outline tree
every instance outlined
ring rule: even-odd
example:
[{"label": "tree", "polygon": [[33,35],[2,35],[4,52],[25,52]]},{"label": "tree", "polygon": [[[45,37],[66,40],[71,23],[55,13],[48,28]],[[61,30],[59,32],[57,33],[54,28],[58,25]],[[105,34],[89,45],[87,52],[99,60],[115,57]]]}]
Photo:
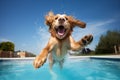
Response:
[{"label": "tree", "polygon": [[14,46],[15,48],[14,43],[10,42],[1,42],[0,45],[0,50],[5,51],[14,51]]},{"label": "tree", "polygon": [[98,54],[101,53],[99,54],[106,53],[114,53],[114,46],[116,45],[120,45],[120,31],[107,31],[106,35],[101,35],[98,45],[97,45],[95,50],[96,54]]}]

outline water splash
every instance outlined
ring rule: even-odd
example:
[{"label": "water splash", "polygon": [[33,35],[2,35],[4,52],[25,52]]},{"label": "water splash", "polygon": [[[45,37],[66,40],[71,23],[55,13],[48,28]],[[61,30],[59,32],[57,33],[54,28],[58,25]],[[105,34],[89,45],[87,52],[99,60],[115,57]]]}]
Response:
[{"label": "water splash", "polygon": [[52,80],[57,80],[57,74],[52,70],[50,70],[50,73],[52,77]]}]

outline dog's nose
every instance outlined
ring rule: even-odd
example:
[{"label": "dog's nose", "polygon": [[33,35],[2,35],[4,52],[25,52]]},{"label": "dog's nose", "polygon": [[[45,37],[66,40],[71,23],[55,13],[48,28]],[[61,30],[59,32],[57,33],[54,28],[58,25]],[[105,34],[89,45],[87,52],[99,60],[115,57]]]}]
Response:
[{"label": "dog's nose", "polygon": [[58,21],[61,22],[65,22],[65,19],[63,18],[59,18]]}]

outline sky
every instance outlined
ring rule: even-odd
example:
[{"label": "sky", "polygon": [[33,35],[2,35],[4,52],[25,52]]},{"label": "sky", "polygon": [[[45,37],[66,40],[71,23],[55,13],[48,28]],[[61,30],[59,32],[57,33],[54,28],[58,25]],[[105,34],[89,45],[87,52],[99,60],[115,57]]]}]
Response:
[{"label": "sky", "polygon": [[105,34],[108,30],[120,30],[120,0],[0,0],[0,42],[6,41],[10,41],[14,43],[15,45],[15,51],[19,50],[31,52],[35,54],[39,54],[40,51],[44,48],[47,43],[50,36],[50,34],[48,31],[48,26],[45,25],[45,20],[44,18],[46,14],[50,11],[52,11],[56,14],[65,14],[74,16],[75,18],[80,20],[86,23],[88,25],[84,29],[76,27],[73,32],[72,34],[73,38],[77,41],[79,40],[86,35],[91,34],[92,34],[94,38],[92,43],[89,45],[87,47],[93,50],[94,50],[99,41],[100,36]]}]

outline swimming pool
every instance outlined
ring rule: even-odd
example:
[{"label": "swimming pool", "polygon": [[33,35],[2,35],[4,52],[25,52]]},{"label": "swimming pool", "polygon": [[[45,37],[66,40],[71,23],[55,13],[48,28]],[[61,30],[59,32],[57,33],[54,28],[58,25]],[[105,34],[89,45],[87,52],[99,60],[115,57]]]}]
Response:
[{"label": "swimming pool", "polygon": [[11,61],[4,61],[0,62],[0,80],[120,80],[120,61],[101,60],[91,59],[67,59],[64,64],[64,66],[62,70],[61,70],[57,64],[55,65],[54,66],[52,71],[49,70],[49,66],[47,61],[47,63],[45,63],[45,65],[38,69],[37,70],[35,69],[34,68],[32,64],[32,60],[26,61],[28,60],[23,61],[25,60],[19,61],[15,60]]}]

